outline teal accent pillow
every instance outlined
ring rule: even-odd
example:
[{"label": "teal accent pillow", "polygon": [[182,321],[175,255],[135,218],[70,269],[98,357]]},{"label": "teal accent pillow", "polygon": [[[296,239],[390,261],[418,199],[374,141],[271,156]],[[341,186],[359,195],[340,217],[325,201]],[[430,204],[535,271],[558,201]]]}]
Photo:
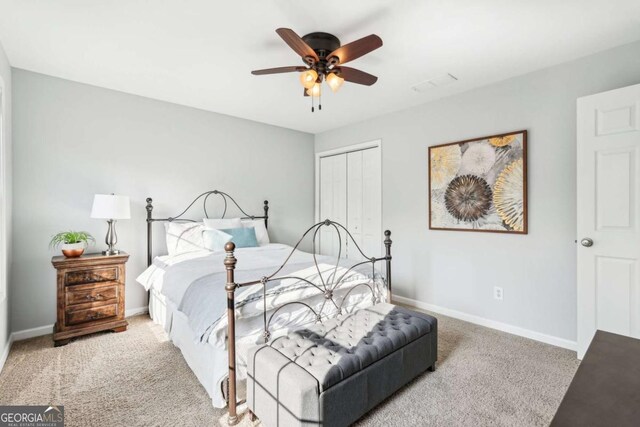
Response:
[{"label": "teal accent pillow", "polygon": [[215,252],[224,251],[225,244],[231,240],[232,236],[229,234],[216,229],[205,229],[202,233],[204,247],[209,250]]},{"label": "teal accent pillow", "polygon": [[255,230],[252,226],[247,228],[238,228],[218,230],[214,229],[203,231],[203,239],[205,248],[212,251],[223,251],[226,243],[232,241],[236,246],[236,248],[257,247],[258,245]]},{"label": "teal accent pillow", "polygon": [[230,240],[235,244],[237,249],[238,248],[256,247],[260,245],[258,245],[257,239],[254,227],[244,227],[240,228],[224,229],[220,230],[220,231],[227,234],[232,236]]}]

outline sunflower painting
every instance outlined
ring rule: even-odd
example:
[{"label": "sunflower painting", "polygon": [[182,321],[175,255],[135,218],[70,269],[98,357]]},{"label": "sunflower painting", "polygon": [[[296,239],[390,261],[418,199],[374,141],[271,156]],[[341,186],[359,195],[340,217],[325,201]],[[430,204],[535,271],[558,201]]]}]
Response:
[{"label": "sunflower painting", "polygon": [[527,234],[526,157],[527,131],[519,131],[512,133],[492,136],[436,146],[429,147],[429,172],[430,188],[429,207],[430,229],[478,231]]}]

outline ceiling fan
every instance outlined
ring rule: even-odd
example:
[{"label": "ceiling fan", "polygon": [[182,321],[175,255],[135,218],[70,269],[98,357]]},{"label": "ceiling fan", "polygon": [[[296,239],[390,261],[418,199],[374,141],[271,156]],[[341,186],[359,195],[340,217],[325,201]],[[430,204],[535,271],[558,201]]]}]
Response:
[{"label": "ceiling fan", "polygon": [[[295,72],[300,72],[300,81],[304,88],[304,96],[312,96],[312,113],[314,109],[313,98],[317,97],[321,100],[321,84],[323,80],[327,82],[332,91],[336,93],[345,81],[370,86],[377,82],[377,77],[357,69],[343,66],[347,62],[352,61],[382,46],[383,42],[377,35],[373,34],[342,46],[339,39],[332,34],[321,32],[314,32],[301,37],[292,30],[287,28],[280,28],[275,31],[302,59],[305,66],[290,66],[257,70],[252,71],[252,75],[262,75]],[[321,109],[321,101],[318,108]]]}]

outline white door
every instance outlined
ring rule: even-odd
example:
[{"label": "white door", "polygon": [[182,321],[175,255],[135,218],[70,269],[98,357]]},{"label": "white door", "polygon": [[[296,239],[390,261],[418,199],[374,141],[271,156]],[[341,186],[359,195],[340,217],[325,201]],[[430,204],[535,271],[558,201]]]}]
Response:
[{"label": "white door", "polygon": [[640,85],[624,88],[578,99],[577,134],[577,221],[578,243],[577,255],[578,339],[578,358],[582,358],[597,329],[628,336],[640,338],[640,120]]},{"label": "white door", "polygon": [[[341,154],[320,158],[320,174],[319,221],[329,219],[345,225],[347,217],[347,160],[345,154]],[[344,234],[339,235],[333,227],[321,227],[321,231],[316,239],[317,252],[324,255],[345,256]],[[342,253],[339,252],[342,244]]]},{"label": "white door", "polygon": [[[347,153],[348,196],[347,207],[347,227],[353,238],[362,252],[367,258],[382,256],[381,203],[381,175],[379,147]],[[347,245],[348,258],[356,260],[362,259],[362,253],[348,240]]]}]

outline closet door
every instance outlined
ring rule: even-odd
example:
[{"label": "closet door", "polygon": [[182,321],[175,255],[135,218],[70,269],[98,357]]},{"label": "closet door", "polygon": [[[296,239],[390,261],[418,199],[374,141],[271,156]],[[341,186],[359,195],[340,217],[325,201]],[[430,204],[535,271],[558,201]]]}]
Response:
[{"label": "closet door", "polygon": [[[347,228],[366,257],[378,257],[382,255],[381,212],[381,173],[379,147],[347,153]],[[362,259],[362,255],[354,245],[348,242],[347,256],[351,259],[358,260]]]},{"label": "closet door", "polygon": [[[346,226],[347,220],[347,154],[334,155],[320,158],[320,176],[319,221],[330,219]],[[321,227],[319,242],[316,240],[319,250],[318,252],[324,255],[330,255],[337,256],[340,249],[340,240],[337,233],[333,227]],[[342,252],[341,256],[345,256],[344,234],[342,237]]]},{"label": "closet door", "polygon": [[382,184],[381,180],[380,147],[375,148],[362,151],[363,163],[363,211],[361,227],[362,227],[362,242],[361,247],[367,257],[380,257],[383,253],[382,223],[381,188]]},{"label": "closet door", "polygon": [[[365,255],[369,256],[362,244],[363,238],[363,202],[364,198],[363,189],[363,168],[364,170],[362,151],[355,151],[347,154],[347,223],[345,225],[351,234],[354,241],[358,244]],[[347,240],[347,258],[354,260],[360,260],[362,257],[357,248],[353,247],[352,241]]]}]

